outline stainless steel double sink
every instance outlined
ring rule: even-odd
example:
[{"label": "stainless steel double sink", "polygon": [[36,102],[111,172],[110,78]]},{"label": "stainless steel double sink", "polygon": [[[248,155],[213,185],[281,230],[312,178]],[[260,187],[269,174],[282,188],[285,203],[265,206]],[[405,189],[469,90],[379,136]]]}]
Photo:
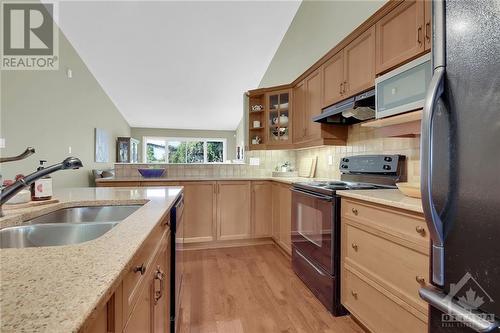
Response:
[{"label": "stainless steel double sink", "polygon": [[17,248],[34,247],[67,245],[80,243],[95,239],[103,235],[143,205],[125,205],[123,206],[96,206],[64,208],[38,217],[25,222],[22,226],[8,227],[0,230],[0,248]]}]

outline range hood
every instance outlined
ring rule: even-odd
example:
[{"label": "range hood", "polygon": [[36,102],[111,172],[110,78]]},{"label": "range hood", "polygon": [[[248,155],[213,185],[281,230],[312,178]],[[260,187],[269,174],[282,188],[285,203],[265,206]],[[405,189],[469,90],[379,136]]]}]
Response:
[{"label": "range hood", "polygon": [[371,119],[375,117],[375,89],[371,90],[360,94],[323,109],[321,114],[311,119],[315,122],[330,124],[343,124],[348,125]]}]

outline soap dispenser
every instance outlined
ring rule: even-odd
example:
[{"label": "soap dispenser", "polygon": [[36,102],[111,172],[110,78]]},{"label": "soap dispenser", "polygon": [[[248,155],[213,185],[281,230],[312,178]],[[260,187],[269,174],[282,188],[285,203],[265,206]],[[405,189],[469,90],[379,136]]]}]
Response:
[{"label": "soap dispenser", "polygon": [[[33,182],[31,186],[31,196],[33,201],[37,201],[50,200],[52,197],[52,178],[48,175],[44,177]],[[40,164],[36,171],[44,169],[44,163],[48,162],[44,160],[39,160]]]}]

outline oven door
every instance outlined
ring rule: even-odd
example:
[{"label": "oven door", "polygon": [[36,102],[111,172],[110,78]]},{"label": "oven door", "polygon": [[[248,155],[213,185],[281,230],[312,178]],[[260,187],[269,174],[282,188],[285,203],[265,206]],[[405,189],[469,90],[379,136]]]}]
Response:
[{"label": "oven door", "polygon": [[291,229],[292,244],[298,251],[318,265],[331,275],[335,275],[333,260],[334,256],[333,245],[333,231],[336,203],[334,198],[316,193],[312,193],[292,188],[292,231]]}]

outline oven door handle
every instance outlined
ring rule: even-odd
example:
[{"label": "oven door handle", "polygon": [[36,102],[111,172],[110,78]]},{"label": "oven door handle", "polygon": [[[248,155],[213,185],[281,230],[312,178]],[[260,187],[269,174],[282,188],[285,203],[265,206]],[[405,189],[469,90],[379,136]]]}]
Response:
[{"label": "oven door handle", "polygon": [[291,191],[294,192],[319,199],[325,201],[331,202],[332,200],[332,198],[328,196],[324,196],[322,195],[316,194],[309,192],[299,190],[292,188],[291,187]]},{"label": "oven door handle", "polygon": [[326,274],[324,273],[318,268],[307,258],[301,253],[297,250],[296,249],[296,253],[305,261],[319,274],[322,276],[326,276]]}]

